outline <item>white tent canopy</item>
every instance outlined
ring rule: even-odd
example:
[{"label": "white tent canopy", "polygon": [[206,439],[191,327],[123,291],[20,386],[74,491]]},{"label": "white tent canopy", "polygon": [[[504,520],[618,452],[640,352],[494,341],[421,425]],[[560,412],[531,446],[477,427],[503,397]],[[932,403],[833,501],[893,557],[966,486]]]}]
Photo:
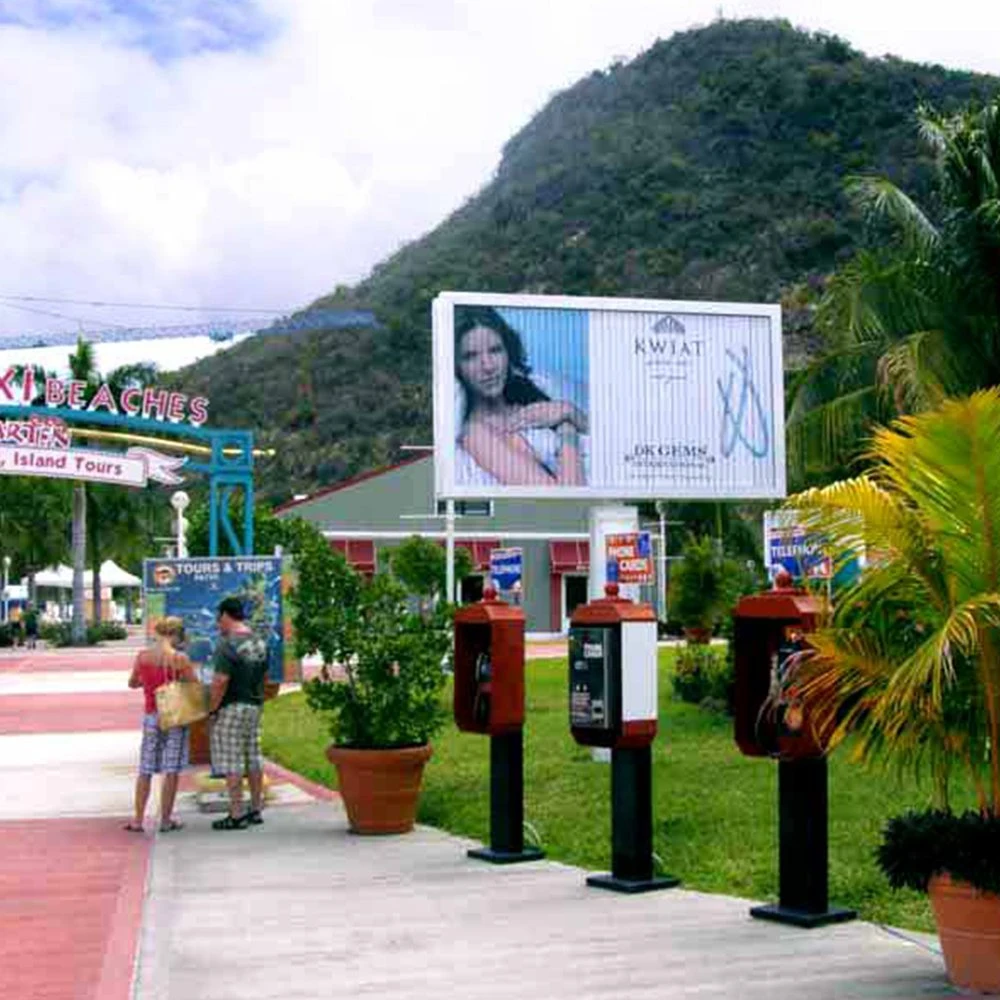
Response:
[{"label": "white tent canopy", "polygon": [[[141,580],[120,567],[112,560],[106,560],[100,566],[100,583],[102,588],[119,588],[128,587],[137,588],[141,586]],[[60,563],[59,566],[47,568],[35,574],[35,587],[63,589],[73,589],[73,568]],[[84,575],[84,587],[89,590],[93,590],[93,572],[87,571]],[[22,584],[27,584],[27,578],[23,578]]]}]

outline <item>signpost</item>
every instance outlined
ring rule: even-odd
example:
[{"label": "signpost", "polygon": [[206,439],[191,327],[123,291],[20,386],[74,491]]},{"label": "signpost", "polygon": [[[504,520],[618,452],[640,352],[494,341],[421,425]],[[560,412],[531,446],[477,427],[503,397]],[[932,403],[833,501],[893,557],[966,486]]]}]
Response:
[{"label": "signpost", "polygon": [[764,562],[771,580],[781,568],[787,570],[794,579],[830,580],[832,576],[832,560],[818,548],[814,540],[810,538],[805,527],[798,523],[794,510],[766,511],[764,517]]},{"label": "signpost", "polygon": [[653,558],[651,533],[646,531],[606,535],[606,555],[607,561],[606,578],[609,583],[628,584],[650,584],[655,582],[655,571]]},{"label": "signpost", "polygon": [[523,550],[518,547],[492,550],[490,554],[490,578],[499,597],[508,603],[519,606],[523,604]]}]

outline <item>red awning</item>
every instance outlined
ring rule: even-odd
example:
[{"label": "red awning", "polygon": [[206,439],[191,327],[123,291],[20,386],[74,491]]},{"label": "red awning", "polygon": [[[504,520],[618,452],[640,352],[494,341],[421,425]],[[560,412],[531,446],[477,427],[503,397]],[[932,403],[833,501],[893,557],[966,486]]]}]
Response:
[{"label": "red awning", "polygon": [[456,548],[461,547],[468,551],[472,561],[474,572],[489,571],[490,561],[490,551],[501,547],[498,540],[470,540],[462,539],[455,542]]},{"label": "red awning", "polygon": [[376,569],[375,542],[371,539],[353,539],[331,539],[331,546],[342,553],[352,567],[360,573],[373,574]]},{"label": "red awning", "polygon": [[589,541],[556,541],[550,542],[550,561],[552,573],[587,572],[590,564]]}]

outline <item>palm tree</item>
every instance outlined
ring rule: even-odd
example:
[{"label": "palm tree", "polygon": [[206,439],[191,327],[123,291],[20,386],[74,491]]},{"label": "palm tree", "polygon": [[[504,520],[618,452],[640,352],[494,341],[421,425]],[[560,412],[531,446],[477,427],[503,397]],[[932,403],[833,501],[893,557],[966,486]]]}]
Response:
[{"label": "palm tree", "polygon": [[805,491],[788,502],[842,562],[865,550],[871,564],[857,583],[839,597],[832,624],[811,638],[818,654],[809,664],[805,689],[821,729],[834,728],[836,740],[854,732],[860,757],[929,767],[935,781],[937,805],[948,807],[949,776],[956,764],[969,772],[982,813],[1000,817],[1000,448],[1000,389],[988,389],[916,416],[898,418],[891,427],[877,431],[866,457],[871,470],[856,478]]},{"label": "palm tree", "polygon": [[789,407],[789,456],[795,472],[806,481],[826,480],[850,466],[871,428],[901,414],[920,412],[945,398],[1000,384],[1000,98],[985,106],[945,118],[924,107],[917,112],[922,139],[935,159],[939,204],[934,212],[926,211],[885,178],[856,178],[849,182],[849,192],[882,237],[881,246],[860,252],[833,277],[817,312],[816,322],[828,345],[822,357],[792,379]]},{"label": "palm tree", "polygon": [[[72,513],[73,595],[71,632],[74,643],[81,644],[85,643],[86,631],[84,577],[86,564],[86,543],[87,539],[86,524],[87,504],[86,485],[77,481],[74,487]],[[93,347],[81,337],[74,352],[69,358],[69,367],[73,378],[86,383],[85,397],[89,398],[99,388],[100,380],[97,370]],[[99,601],[99,579],[94,579],[95,600]]]}]

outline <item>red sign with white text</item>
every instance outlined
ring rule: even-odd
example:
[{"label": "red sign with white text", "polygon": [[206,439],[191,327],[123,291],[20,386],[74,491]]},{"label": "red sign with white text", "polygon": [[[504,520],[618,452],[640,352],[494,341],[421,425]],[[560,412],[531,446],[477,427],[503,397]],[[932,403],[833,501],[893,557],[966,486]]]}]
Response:
[{"label": "red sign with white text", "polygon": [[606,541],[607,581],[623,584],[648,584],[654,582],[655,578],[650,532],[632,532],[607,535]]}]

